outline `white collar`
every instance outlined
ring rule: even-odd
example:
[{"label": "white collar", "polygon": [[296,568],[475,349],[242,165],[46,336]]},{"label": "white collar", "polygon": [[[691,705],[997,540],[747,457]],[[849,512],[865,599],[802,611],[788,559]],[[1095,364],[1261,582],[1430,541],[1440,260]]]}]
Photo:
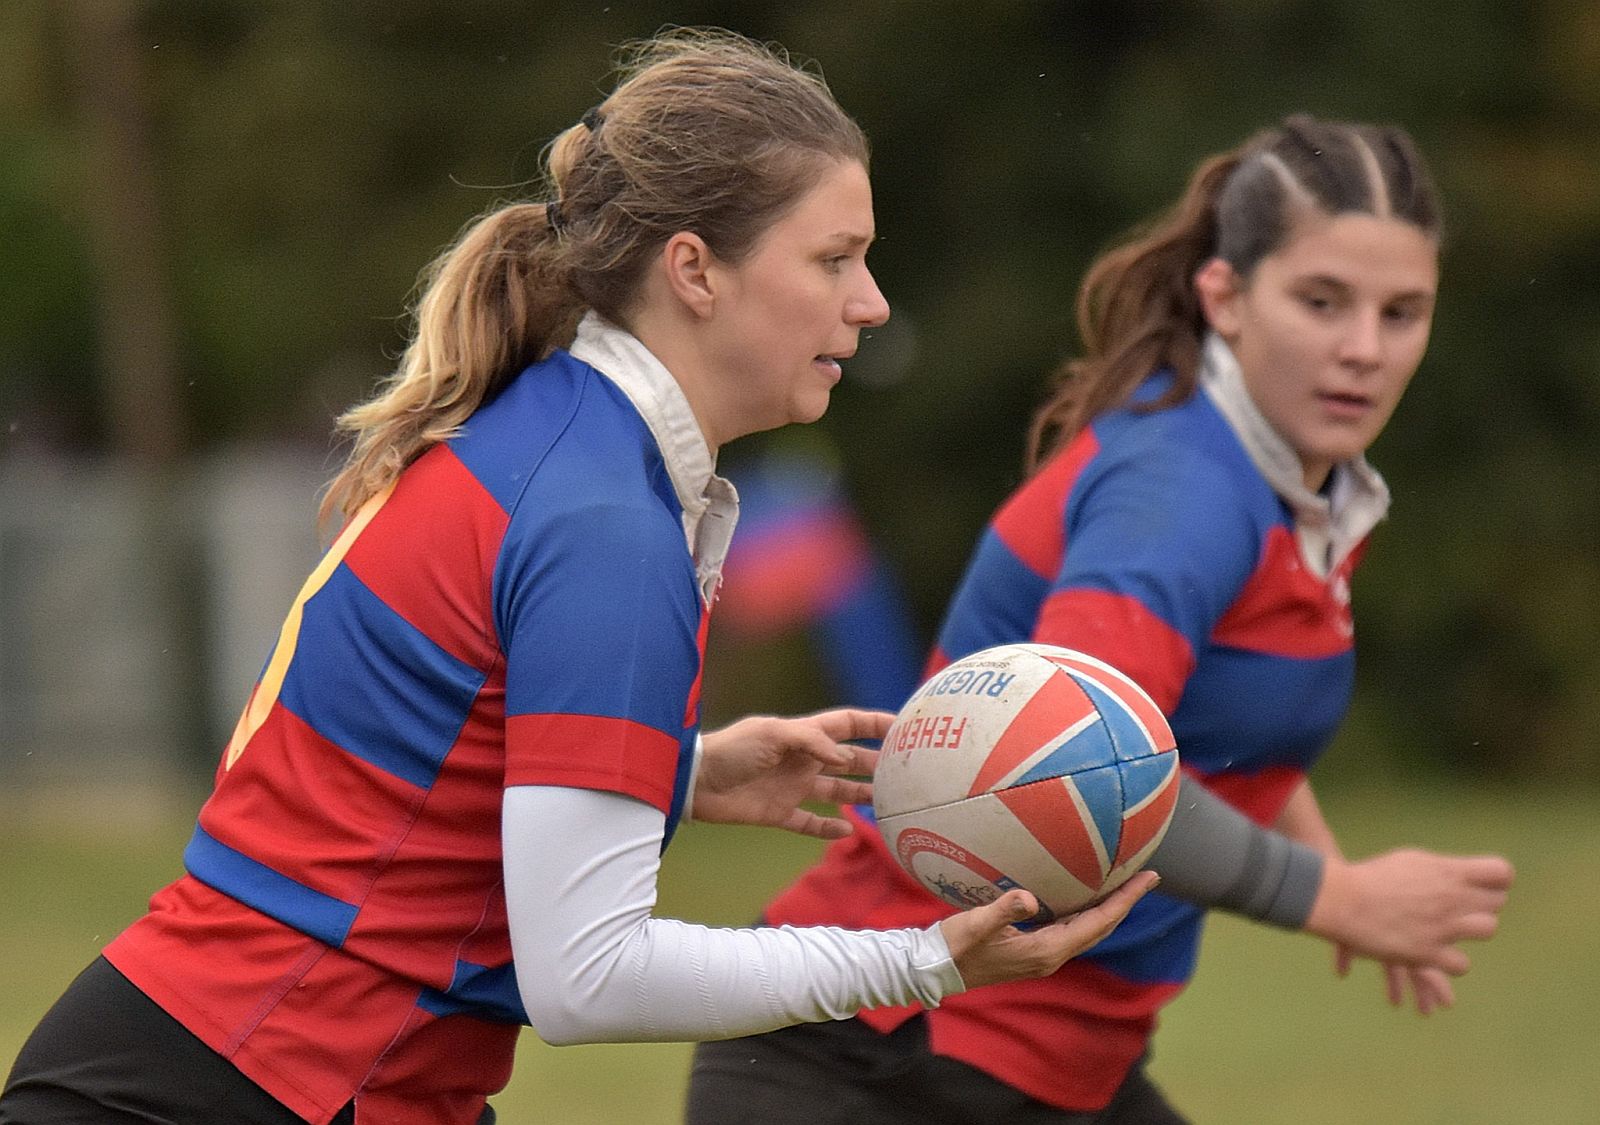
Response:
[{"label": "white collar", "polygon": [[715,473],[715,461],[682,388],[668,370],[636,337],[591,311],[582,318],[569,353],[603,373],[622,390],[642,416],[659,445],[683,510],[698,515],[706,506],[706,488]]},{"label": "white collar", "polygon": [[1387,514],[1391,495],[1381,475],[1361,455],[1334,465],[1326,495],[1308,489],[1299,457],[1261,412],[1246,387],[1237,360],[1224,340],[1214,332],[1207,334],[1202,351],[1199,377],[1203,388],[1269,485],[1292,509],[1303,554],[1316,571],[1325,577]]},{"label": "white collar", "polygon": [[682,389],[669,370],[632,334],[590,311],[581,319],[569,354],[599,371],[620,389],[637,410],[657,442],[682,510],[686,541],[696,561],[704,595],[711,599],[738,514],[738,495],[732,484],[715,473],[715,459]]}]

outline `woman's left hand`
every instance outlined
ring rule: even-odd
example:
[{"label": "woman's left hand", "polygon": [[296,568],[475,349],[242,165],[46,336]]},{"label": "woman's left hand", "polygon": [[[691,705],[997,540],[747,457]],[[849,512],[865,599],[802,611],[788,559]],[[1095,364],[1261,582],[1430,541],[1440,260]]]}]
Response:
[{"label": "woman's left hand", "polygon": [[817,801],[843,805],[871,801],[871,783],[851,778],[870,776],[876,765],[878,751],[850,744],[849,739],[882,739],[894,717],[891,713],[856,709],[836,709],[798,718],[748,717],[702,737],[702,755],[692,799],[692,818],[699,821],[776,827],[823,839],[839,839],[852,833],[852,824],[843,818],[823,816],[800,807],[806,801]]}]

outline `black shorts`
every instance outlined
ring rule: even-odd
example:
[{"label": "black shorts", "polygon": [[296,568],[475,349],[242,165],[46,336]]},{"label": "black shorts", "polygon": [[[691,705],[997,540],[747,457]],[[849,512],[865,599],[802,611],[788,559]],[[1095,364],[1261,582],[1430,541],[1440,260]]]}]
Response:
[{"label": "black shorts", "polygon": [[1076,1113],[1050,1106],[961,1061],[931,1053],[924,1019],[920,1014],[886,1035],[857,1020],[804,1024],[757,1036],[702,1044],[696,1047],[687,1098],[686,1125],[946,1125],[1185,1125],[1186,1119],[1173,1110],[1139,1064],[1133,1068],[1107,1108],[1096,1113]]},{"label": "black shorts", "polygon": [[[303,1119],[276,1100],[157,1005],[101,957],[79,975],[41,1021],[20,1051],[0,1099],[0,1125],[304,1125]],[[352,1103],[333,1117],[331,1125],[351,1125],[355,1119]],[[486,1110],[479,1125],[493,1125],[493,1110]]]}]

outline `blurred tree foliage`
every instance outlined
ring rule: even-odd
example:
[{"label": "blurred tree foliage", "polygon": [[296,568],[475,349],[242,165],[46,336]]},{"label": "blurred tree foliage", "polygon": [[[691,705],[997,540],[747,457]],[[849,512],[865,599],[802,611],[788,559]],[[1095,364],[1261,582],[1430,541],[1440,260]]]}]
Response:
[{"label": "blurred tree foliage", "polygon": [[[152,222],[178,355],[169,388],[181,404],[181,448],[192,453],[246,438],[325,440],[331,416],[380,376],[404,341],[406,304],[418,270],[473,214],[515,195],[537,195],[540,147],[602,94],[616,45],[670,23],[726,25],[815,59],[874,140],[880,239],[872,261],[897,316],[865,344],[821,429],[842,449],[857,501],[901,570],[929,636],[983,519],[1020,474],[1021,432],[1053,366],[1073,349],[1075,282],[1098,248],[1175,196],[1194,161],[1293,111],[1403,122],[1429,155],[1451,208],[1444,288],[1429,359],[1375,455],[1397,496],[1358,585],[1363,680],[1356,726],[1421,763],[1600,780],[1600,456],[1600,8],[1588,0],[1460,0],[1444,5],[1372,0],[830,0],[595,4],[573,0],[282,0],[11,0],[0,7],[0,232],[0,407],[6,452],[40,446],[92,452],[116,444],[113,347],[102,323],[104,265],[94,237],[107,167],[90,96],[104,80],[138,105],[155,182]],[[131,72],[100,74],[71,19],[109,18],[121,7]]]}]

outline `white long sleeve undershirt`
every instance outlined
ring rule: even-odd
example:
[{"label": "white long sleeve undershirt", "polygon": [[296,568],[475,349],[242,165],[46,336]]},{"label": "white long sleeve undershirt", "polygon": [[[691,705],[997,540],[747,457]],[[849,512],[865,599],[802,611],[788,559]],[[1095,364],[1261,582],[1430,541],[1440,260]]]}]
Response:
[{"label": "white long sleeve undershirt", "polygon": [[541,1038],[552,1044],[720,1039],[758,1033],[797,1023],[847,1018],[863,1007],[920,1003],[928,1007],[965,988],[939,928],[856,932],[832,927],[717,928],[652,917],[665,816],[648,804],[619,794],[557,787],[519,786],[505,790],[502,826],[507,908],[520,993],[532,1025]]}]

